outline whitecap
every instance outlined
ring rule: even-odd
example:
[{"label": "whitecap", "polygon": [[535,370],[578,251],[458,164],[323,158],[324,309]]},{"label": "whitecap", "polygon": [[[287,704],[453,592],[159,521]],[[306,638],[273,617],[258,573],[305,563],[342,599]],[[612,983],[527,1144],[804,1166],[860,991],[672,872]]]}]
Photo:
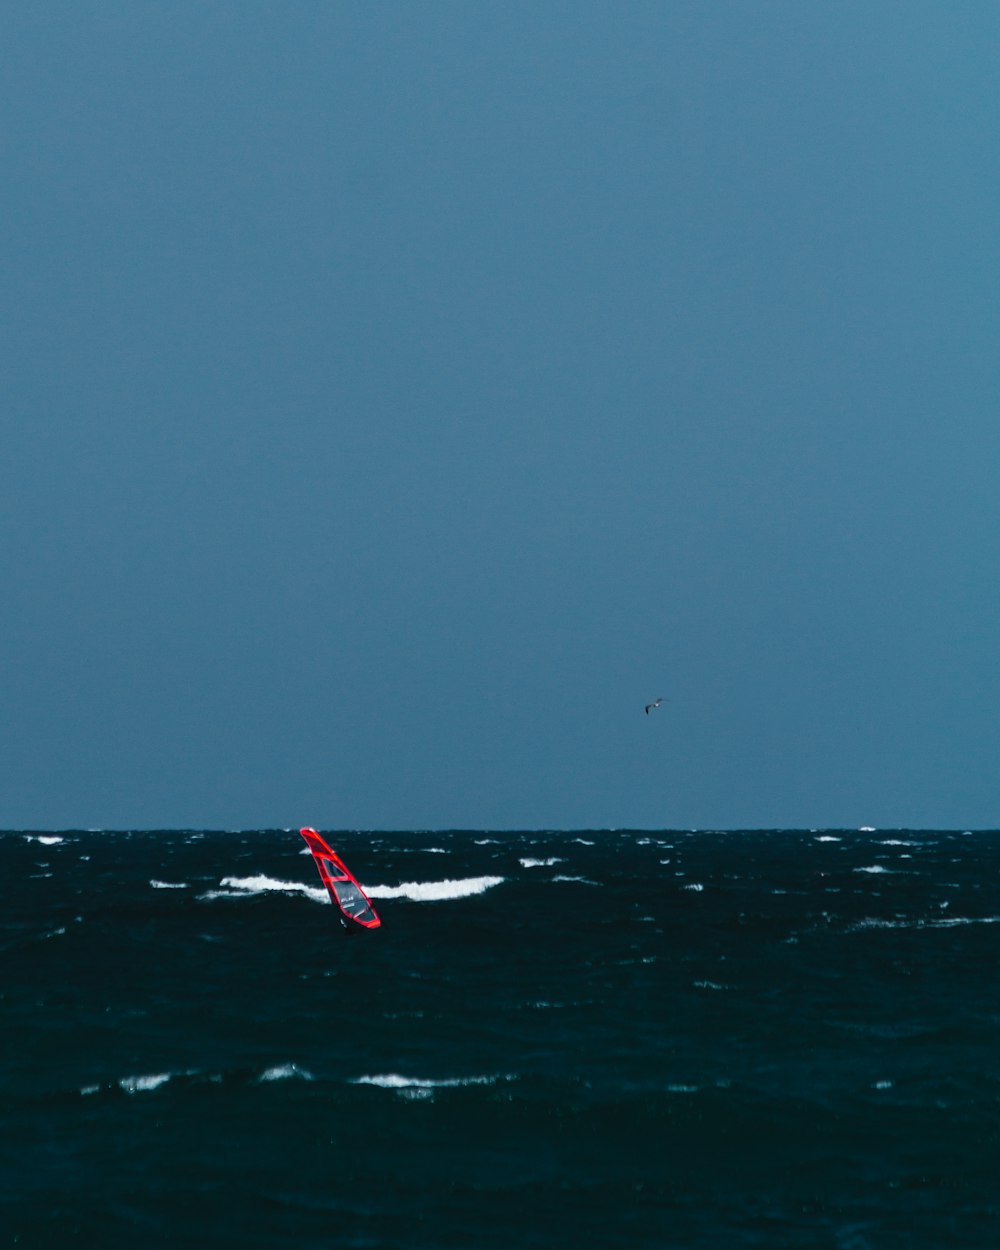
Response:
[{"label": "whitecap", "polygon": [[311,886],[300,882],[288,882],[261,875],[243,878],[225,877],[220,882],[222,889],[208,891],[198,897],[202,900],[211,900],[219,898],[242,898],[269,893],[299,894],[319,903],[329,903],[329,896],[324,888]]},{"label": "whitecap", "polygon": [[139,1092],[148,1092],[156,1089],[171,1080],[171,1072],[146,1075],[128,1076],[119,1080],[118,1084],[120,1088],[130,1095]]},{"label": "whitecap", "polygon": [[538,867],[548,867],[564,861],[558,857],[550,857],[545,859],[523,858],[519,859],[520,865],[525,868]]},{"label": "whitecap", "polygon": [[456,1087],[464,1085],[478,1085],[495,1083],[499,1078],[495,1076],[479,1076],[460,1078],[443,1078],[433,1079],[409,1077],[394,1073],[389,1074],[367,1075],[355,1078],[352,1083],[362,1085],[372,1085],[385,1088],[399,1088],[416,1087],[423,1088]]},{"label": "whitecap", "polygon": [[822,835],[814,839],[819,842],[839,842],[843,839],[832,835]]},{"label": "whitecap", "polygon": [[861,826],[858,831],[864,833],[870,833],[876,831],[875,827],[867,826]]},{"label": "whitecap", "polygon": [[956,917],[936,919],[918,923],[917,927],[938,928],[948,928],[965,925],[986,924],[1000,923],[1000,916],[988,916],[986,917]]},{"label": "whitecap", "polygon": [[581,876],[572,876],[559,874],[552,877],[552,883],[561,882],[568,882],[585,884],[589,886],[596,886],[598,883]]},{"label": "whitecap", "polygon": [[46,846],[59,844],[65,841],[64,837],[56,835],[25,835],[27,840],[37,842]]},{"label": "whitecap", "polygon": [[899,920],[885,920],[868,917],[849,926],[849,931],[884,928],[889,929],[943,929],[971,925],[990,925],[1000,923],[1000,916],[987,916],[983,917],[946,917],[931,919]]},{"label": "whitecap", "polygon": [[873,874],[887,874],[890,870],[880,865],[875,865],[871,866],[858,867],[853,870],[855,872]]},{"label": "whitecap", "polygon": [[270,1082],[288,1079],[299,1079],[307,1081],[314,1081],[314,1077],[310,1072],[292,1063],[287,1063],[280,1065],[272,1066],[261,1073],[257,1079],[258,1083]]},{"label": "whitecap", "polygon": [[892,1080],[882,1079],[874,1083],[872,1087],[877,1090],[884,1090],[892,1088],[894,1083]]},{"label": "whitecap", "polygon": [[704,885],[699,883],[693,883],[683,887],[685,890],[697,892],[702,892],[704,889]]},{"label": "whitecap", "polygon": [[479,894],[503,882],[506,878],[495,876],[485,876],[474,878],[425,882],[408,882],[395,886],[384,886],[363,887],[370,898],[382,900],[396,898],[404,898],[410,901],[421,902],[441,901],[467,897]]},{"label": "whitecap", "polygon": [[188,883],[172,883],[160,881],[152,878],[149,883],[152,888],[159,889],[184,889],[189,888]]},{"label": "whitecap", "polygon": [[447,1078],[431,1079],[407,1077],[396,1073],[366,1075],[354,1079],[352,1083],[356,1085],[367,1085],[392,1090],[404,1098],[413,1099],[431,1099],[438,1089],[490,1085],[500,1080],[512,1080],[512,1076],[489,1075],[458,1078]]}]

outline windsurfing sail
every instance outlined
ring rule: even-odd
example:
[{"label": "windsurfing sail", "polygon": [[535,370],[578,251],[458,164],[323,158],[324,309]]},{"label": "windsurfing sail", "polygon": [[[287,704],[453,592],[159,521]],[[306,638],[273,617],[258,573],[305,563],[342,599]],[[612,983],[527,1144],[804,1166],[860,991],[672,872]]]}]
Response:
[{"label": "windsurfing sail", "polygon": [[321,878],[334,903],[338,906],[346,921],[370,929],[380,927],[380,920],[373,907],[360,885],[337,854],[313,828],[302,828],[300,832],[309,847]]}]

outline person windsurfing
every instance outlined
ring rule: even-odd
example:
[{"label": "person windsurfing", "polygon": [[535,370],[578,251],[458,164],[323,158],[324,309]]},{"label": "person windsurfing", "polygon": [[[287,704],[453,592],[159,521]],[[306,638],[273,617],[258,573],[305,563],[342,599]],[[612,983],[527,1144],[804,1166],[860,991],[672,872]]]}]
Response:
[{"label": "person windsurfing", "polygon": [[300,832],[311,852],[321,879],[332,900],[340,910],[342,923],[348,932],[355,932],[358,928],[371,929],[379,927],[381,922],[371,902],[358,882],[339,856],[314,829],[305,826]]}]

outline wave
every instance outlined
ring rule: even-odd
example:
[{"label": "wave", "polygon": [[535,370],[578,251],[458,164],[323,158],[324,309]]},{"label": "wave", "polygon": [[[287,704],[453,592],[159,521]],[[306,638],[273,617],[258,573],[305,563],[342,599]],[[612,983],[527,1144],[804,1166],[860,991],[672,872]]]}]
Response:
[{"label": "wave", "polygon": [[[101,1083],[86,1085],[79,1089],[79,1096],[114,1096],[152,1093],[173,1082],[184,1088],[211,1086],[233,1082],[245,1086],[256,1086],[291,1080],[313,1082],[317,1080],[313,1073],[292,1061],[271,1066],[255,1074],[249,1071],[214,1072],[197,1069],[171,1070],[129,1075]],[[418,1098],[431,1098],[436,1090],[471,1086],[486,1086],[517,1079],[509,1074],[477,1075],[465,1077],[429,1078],[411,1077],[395,1073],[365,1075],[347,1080],[346,1084],[358,1086],[373,1086],[394,1091],[405,1097]]]},{"label": "wave", "polygon": [[174,1074],[168,1072],[145,1075],[132,1075],[124,1077],[115,1082],[113,1087],[104,1087],[98,1084],[86,1086],[80,1089],[80,1095],[85,1096],[99,1093],[103,1088],[117,1088],[128,1094],[154,1091],[169,1081]]},{"label": "wave", "polygon": [[477,895],[504,882],[505,878],[498,876],[484,876],[454,880],[449,879],[431,882],[409,882],[394,886],[364,886],[365,891],[371,898],[379,900],[401,898],[417,902],[428,902],[455,899]]},{"label": "wave", "polygon": [[515,1080],[514,1076],[497,1074],[457,1078],[444,1078],[432,1079],[408,1077],[395,1073],[367,1075],[356,1078],[350,1083],[357,1085],[367,1085],[391,1090],[405,1098],[412,1099],[432,1099],[437,1090],[474,1086],[494,1085],[498,1082]]},{"label": "wave", "polygon": [[270,893],[281,893],[289,895],[302,895],[318,903],[330,903],[326,888],[313,886],[300,882],[285,881],[261,875],[246,877],[224,877],[220,883],[221,889],[210,890],[200,895],[199,899],[208,901],[220,898],[243,898]]},{"label": "wave", "polygon": [[[364,892],[372,899],[404,899],[417,902],[430,902],[462,898],[479,894],[503,882],[504,877],[485,876],[472,878],[423,882],[407,882],[396,886],[380,885],[373,886],[363,885]],[[200,900],[208,901],[222,898],[237,899],[272,893],[303,896],[317,903],[326,904],[330,902],[326,889],[297,882],[280,880],[264,875],[246,877],[226,877],[221,880],[219,889],[207,891],[199,896]]]},{"label": "wave", "polygon": [[184,889],[189,888],[188,883],[182,882],[163,882],[152,878],[149,883],[152,889]]},{"label": "wave", "polygon": [[263,1083],[289,1079],[299,1079],[312,1082],[315,1078],[311,1073],[293,1063],[287,1063],[267,1068],[257,1079],[258,1083]]},{"label": "wave", "polygon": [[527,858],[521,858],[519,862],[521,866],[526,868],[537,867],[545,867],[552,866],[558,863],[565,862],[559,857],[552,856],[545,859]]},{"label": "wave", "polygon": [[941,929],[972,925],[988,925],[1000,923],[1000,916],[987,916],[983,917],[952,917],[936,919],[894,919],[866,918],[848,926],[848,933],[872,929]]}]

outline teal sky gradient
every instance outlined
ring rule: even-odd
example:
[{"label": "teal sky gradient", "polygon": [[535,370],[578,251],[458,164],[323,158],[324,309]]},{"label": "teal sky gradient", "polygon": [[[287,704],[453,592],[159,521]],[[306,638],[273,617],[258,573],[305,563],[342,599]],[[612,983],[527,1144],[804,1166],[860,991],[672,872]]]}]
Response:
[{"label": "teal sky gradient", "polygon": [[11,4],[0,19],[3,418],[0,422],[0,827],[545,827],[1000,826],[1000,229],[1000,9],[988,3],[505,3],[98,3]]}]

